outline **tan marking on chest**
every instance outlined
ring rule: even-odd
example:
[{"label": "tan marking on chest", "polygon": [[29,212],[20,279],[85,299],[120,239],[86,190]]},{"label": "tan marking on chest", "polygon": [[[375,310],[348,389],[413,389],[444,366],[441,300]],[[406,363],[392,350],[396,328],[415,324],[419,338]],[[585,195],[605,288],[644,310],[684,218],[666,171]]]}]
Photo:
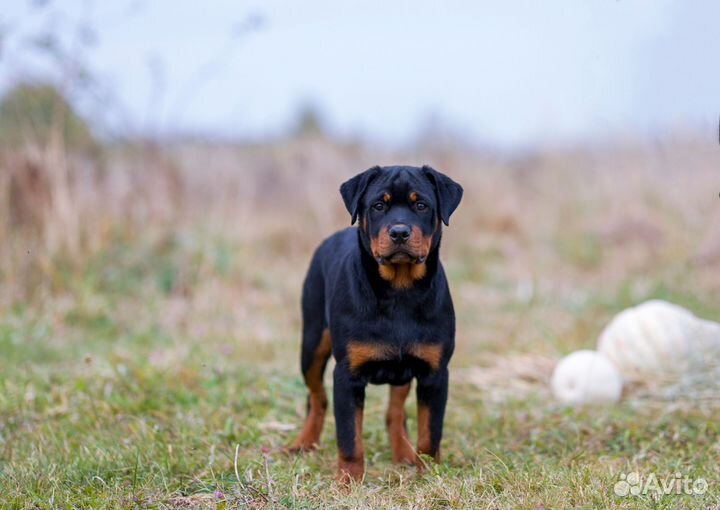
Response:
[{"label": "tan marking on chest", "polygon": [[376,361],[382,361],[390,359],[399,355],[399,350],[395,346],[379,343],[350,341],[347,347],[347,356],[351,370],[356,370],[363,365],[369,362]]},{"label": "tan marking on chest", "polygon": [[407,289],[411,287],[415,281],[424,277],[427,270],[426,263],[420,264],[385,264],[379,266],[379,272],[380,276],[391,284],[393,288],[400,289]]},{"label": "tan marking on chest", "polygon": [[395,358],[400,358],[405,354],[419,359],[428,364],[430,368],[434,371],[439,368],[443,353],[443,349],[442,345],[436,344],[428,344],[414,343],[403,349],[393,345],[375,342],[364,342],[352,341],[348,343],[347,354],[350,368],[354,371],[369,362],[382,361],[386,361]]},{"label": "tan marking on chest", "polygon": [[415,344],[410,347],[409,352],[412,355],[426,362],[431,368],[434,371],[438,369],[442,358],[443,350],[442,345],[436,344]]}]

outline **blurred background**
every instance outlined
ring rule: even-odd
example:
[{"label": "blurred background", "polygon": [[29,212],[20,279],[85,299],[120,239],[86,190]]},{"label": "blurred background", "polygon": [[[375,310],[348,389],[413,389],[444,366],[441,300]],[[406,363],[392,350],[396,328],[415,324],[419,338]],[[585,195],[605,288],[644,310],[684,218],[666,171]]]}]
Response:
[{"label": "blurred background", "polygon": [[544,5],[516,0],[489,7],[456,0],[441,8],[428,1],[334,5],[319,2],[297,5],[282,1],[239,3],[221,0],[199,9],[190,2],[142,1],[19,0],[2,9],[3,65],[0,86],[5,93],[23,83],[52,83],[104,140],[144,137],[170,139],[182,136],[209,140],[260,141],[282,137],[295,130],[303,114],[315,113],[330,136],[394,145],[411,143],[431,130],[474,146],[512,149],[549,144],[564,144],[635,133],[650,136],[680,128],[711,128],[716,124],[718,69],[713,65],[719,42],[713,24],[720,11],[715,2],[699,2],[690,9],[678,2],[554,2]]},{"label": "blurred background", "polygon": [[[300,374],[274,380],[275,373],[296,374],[300,326],[299,295],[305,268],[317,243],[350,221],[337,192],[340,182],[375,164],[431,164],[465,186],[465,198],[444,235],[443,255],[458,313],[458,353],[454,378],[483,386],[487,401],[543,390],[556,358],[574,349],[591,346],[609,317],[626,306],[654,297],[672,300],[709,319],[720,319],[720,148],[717,141],[720,110],[720,4],[714,1],[466,2],[247,2],[16,0],[0,9],[0,343],[5,417],[78,413],[95,391],[107,407],[96,412],[114,416],[127,400],[137,399],[159,414],[168,410],[145,396],[146,388],[178,381],[193,399],[210,392],[206,381],[243,371],[256,375],[255,384],[289,386],[302,415]],[[292,415],[296,403],[285,396],[255,412],[260,421],[279,406]],[[219,425],[234,441],[253,419],[241,424]],[[273,429],[276,443],[287,441],[281,429]],[[130,376],[138,386],[119,384]]]}]

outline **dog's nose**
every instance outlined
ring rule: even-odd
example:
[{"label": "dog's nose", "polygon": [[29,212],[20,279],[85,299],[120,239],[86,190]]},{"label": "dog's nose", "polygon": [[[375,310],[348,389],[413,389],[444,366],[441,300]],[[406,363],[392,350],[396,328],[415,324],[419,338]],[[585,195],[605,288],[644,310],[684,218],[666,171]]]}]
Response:
[{"label": "dog's nose", "polygon": [[411,230],[409,226],[402,224],[397,224],[392,226],[389,230],[389,236],[393,242],[399,244],[403,244],[410,238],[411,234]]}]

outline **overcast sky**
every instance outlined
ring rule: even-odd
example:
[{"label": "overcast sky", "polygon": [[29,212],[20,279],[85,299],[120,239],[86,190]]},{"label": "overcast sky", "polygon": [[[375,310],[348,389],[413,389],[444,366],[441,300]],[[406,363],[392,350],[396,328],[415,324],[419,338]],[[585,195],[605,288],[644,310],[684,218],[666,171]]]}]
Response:
[{"label": "overcast sky", "polygon": [[[121,130],[251,137],[279,134],[290,126],[301,103],[314,103],[321,109],[332,131],[342,135],[357,134],[391,143],[411,140],[433,118],[478,143],[513,147],[548,141],[561,142],[628,132],[657,133],[679,125],[716,132],[720,105],[720,2],[713,0],[687,2],[659,0],[475,1],[260,1],[120,0],[97,2],[82,0],[46,1],[6,0],[0,16],[6,35],[0,60],[0,90],[25,77],[42,75],[46,68],[28,55],[21,45],[42,27],[61,33],[78,20],[87,20],[97,31],[97,46],[85,51],[88,59],[121,108],[85,108]],[[262,20],[255,30],[246,30],[248,19]]]}]

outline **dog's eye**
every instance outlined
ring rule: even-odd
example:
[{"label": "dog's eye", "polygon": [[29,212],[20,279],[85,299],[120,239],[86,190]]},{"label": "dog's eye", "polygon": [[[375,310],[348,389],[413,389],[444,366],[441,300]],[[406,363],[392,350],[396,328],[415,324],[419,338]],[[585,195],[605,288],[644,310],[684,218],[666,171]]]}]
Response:
[{"label": "dog's eye", "polygon": [[420,211],[427,209],[427,205],[425,203],[421,202],[417,202],[415,205],[417,210]]},{"label": "dog's eye", "polygon": [[374,209],[378,211],[382,211],[384,210],[386,205],[384,202],[380,201],[377,201],[373,206]]}]

